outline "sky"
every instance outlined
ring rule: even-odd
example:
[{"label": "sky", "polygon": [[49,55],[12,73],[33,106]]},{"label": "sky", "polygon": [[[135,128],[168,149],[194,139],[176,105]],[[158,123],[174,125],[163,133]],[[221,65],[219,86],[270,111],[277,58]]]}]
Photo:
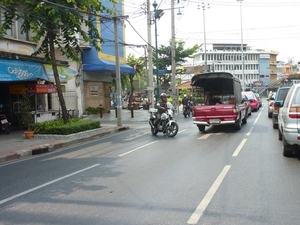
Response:
[{"label": "sky", "polygon": [[[175,39],[185,42],[185,47],[188,48],[196,44],[200,45],[204,43],[204,25],[205,23],[206,44],[219,43],[241,43],[243,38],[243,43],[255,49],[263,49],[267,51],[274,51],[279,52],[277,60],[289,61],[291,60],[295,63],[300,62],[300,20],[299,16],[300,8],[300,0],[243,0],[242,2],[235,0],[176,0],[174,12],[175,12]],[[125,0],[124,4],[125,8],[124,14],[129,17],[125,23],[126,27],[126,43],[136,45],[146,45],[148,40],[147,37],[147,27],[146,0]],[[168,43],[171,38],[171,0],[156,0],[159,9],[164,9],[164,15],[157,22],[157,45],[169,45]],[[144,49],[132,46],[126,48],[126,53],[135,55],[137,57],[144,56]],[[152,46],[155,46],[155,34],[154,25],[151,26],[152,38]],[[153,5],[154,0],[150,0],[150,9],[153,13],[154,8]],[[183,14],[180,21],[176,15],[179,11]],[[202,3],[206,7],[203,11]]]}]

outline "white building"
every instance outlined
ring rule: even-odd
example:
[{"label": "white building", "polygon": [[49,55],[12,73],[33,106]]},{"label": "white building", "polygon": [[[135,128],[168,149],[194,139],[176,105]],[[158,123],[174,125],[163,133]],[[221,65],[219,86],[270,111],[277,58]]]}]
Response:
[{"label": "white building", "polygon": [[[194,58],[184,65],[187,67],[201,67],[200,71],[194,73],[207,71],[212,72],[219,72],[217,71],[229,72],[238,77],[242,81],[244,80],[245,86],[250,86],[256,81],[260,81],[260,77],[269,77],[269,82],[272,73],[271,69],[272,60],[276,62],[272,57],[276,57],[278,53],[257,49],[252,49],[245,44],[243,44],[243,51],[241,51],[241,44],[206,44],[206,54],[204,50],[204,46],[201,46],[198,52],[194,54]],[[267,59],[267,64],[265,63],[265,59]],[[276,68],[274,72],[276,75]]]}]

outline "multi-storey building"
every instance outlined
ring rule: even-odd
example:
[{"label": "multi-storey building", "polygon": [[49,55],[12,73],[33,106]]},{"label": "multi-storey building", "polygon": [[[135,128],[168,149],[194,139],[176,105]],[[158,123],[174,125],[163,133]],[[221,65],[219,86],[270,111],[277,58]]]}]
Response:
[{"label": "multi-storey building", "polygon": [[[43,56],[36,57],[32,57],[32,53],[36,51],[40,43],[31,42],[32,33],[22,33],[20,28],[22,23],[22,17],[14,22],[13,26],[7,33],[4,39],[0,39],[0,103],[4,105],[3,113],[7,115],[9,121],[14,125],[19,124],[18,114],[20,113],[19,103],[20,99],[24,93],[29,93],[28,87],[31,87],[30,92],[35,95],[34,103],[35,101],[36,113],[35,118],[39,120],[44,117],[45,120],[53,119],[53,112],[59,110],[60,106],[56,92],[53,88],[54,79],[51,65],[46,64]],[[95,23],[105,42],[101,44],[102,52],[100,53],[88,43],[83,42],[82,38],[78,35],[79,42],[84,52],[82,56],[82,62],[78,63],[66,58],[62,53],[56,50],[56,59],[62,87],[67,109],[74,109],[74,116],[82,115],[86,108],[91,107],[99,107],[100,103],[106,109],[110,109],[110,83],[116,75],[114,24],[113,19],[101,22],[100,15],[96,18]],[[134,69],[126,64],[124,45],[118,44],[119,51],[120,67],[121,75],[134,74]],[[117,39],[119,44],[125,41],[125,30],[122,22],[118,20],[117,25],[118,35]],[[124,5],[123,0],[116,5],[116,12],[124,12]],[[112,2],[100,2],[109,8],[113,8]],[[2,18],[5,12],[5,7],[0,7],[0,17]],[[43,105],[44,112],[37,112],[38,105]]]},{"label": "multi-storey building", "polygon": [[205,53],[202,47],[194,55],[193,61],[186,64],[186,66],[200,67],[200,71],[196,69],[197,72],[206,72],[204,71],[216,72],[220,71],[229,72],[238,77],[246,85],[244,86],[252,87],[253,83],[259,81],[263,82],[263,86],[269,84],[272,79],[276,79],[277,75],[276,70],[276,57],[278,54],[277,52],[260,50],[260,49],[253,50],[245,44],[243,46],[243,51],[241,51],[241,44],[207,44]]}]

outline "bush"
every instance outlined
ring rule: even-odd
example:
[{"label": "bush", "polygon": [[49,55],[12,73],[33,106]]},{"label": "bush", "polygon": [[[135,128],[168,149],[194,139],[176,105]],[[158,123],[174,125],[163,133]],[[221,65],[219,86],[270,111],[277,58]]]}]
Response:
[{"label": "bush", "polygon": [[[88,114],[100,114],[100,107],[88,107],[86,110],[87,113],[88,111]],[[105,110],[103,107],[103,112],[105,112]]]},{"label": "bush", "polygon": [[34,130],[35,134],[50,134],[65,135],[72,134],[88,130],[97,129],[95,128],[100,128],[100,122],[96,120],[82,120],[78,118],[72,118],[68,124],[64,124],[63,120],[62,119],[58,119],[53,121],[39,122],[32,125],[32,129]]}]

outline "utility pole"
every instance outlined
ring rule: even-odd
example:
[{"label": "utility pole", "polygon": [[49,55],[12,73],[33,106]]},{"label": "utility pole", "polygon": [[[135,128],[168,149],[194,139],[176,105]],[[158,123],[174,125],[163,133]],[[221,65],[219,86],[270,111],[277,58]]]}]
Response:
[{"label": "utility pole", "polygon": [[148,63],[149,67],[148,74],[148,88],[147,86],[148,94],[148,98],[152,105],[153,108],[154,106],[154,95],[153,76],[153,54],[151,32],[151,15],[150,4],[150,0],[147,0],[147,21],[148,43]]},{"label": "utility pole", "polygon": [[163,15],[159,15],[164,11],[160,10],[157,10],[157,7],[158,5],[155,0],[153,4],[152,4],[154,8],[154,16],[155,34],[155,46],[156,66],[156,86],[157,84],[156,93],[156,102],[160,101],[159,100],[160,94],[160,83],[159,74],[158,57],[158,49],[157,32],[157,19],[158,19]]},{"label": "utility pole", "polygon": [[[122,111],[121,93],[121,77],[120,70],[119,53],[119,49],[118,34],[118,30],[117,17],[114,17],[114,30],[115,48],[115,52],[116,70],[116,85],[117,103],[117,124],[118,126],[122,126],[122,116],[121,109]],[[115,3],[114,5],[114,10],[117,16],[117,11]]]},{"label": "utility pole", "polygon": [[207,59],[206,44],[206,36],[205,21],[205,12],[206,8],[208,9],[210,8],[209,4],[209,2],[206,6],[205,3],[202,2],[203,15],[203,19],[204,35],[204,59],[205,71],[206,73],[208,69],[207,66]]},{"label": "utility pole", "polygon": [[243,25],[242,20],[242,1],[244,0],[237,0],[240,4],[240,13],[241,29],[241,49],[242,65],[242,88],[244,92],[245,90],[245,81],[244,66],[244,56],[243,41],[243,28],[242,23]]},{"label": "utility pole", "polygon": [[172,103],[177,113],[177,101],[176,82],[176,65],[175,56],[176,58],[175,51],[175,47],[176,49],[175,42],[175,25],[174,4],[174,0],[171,0],[171,61],[172,81]]}]

